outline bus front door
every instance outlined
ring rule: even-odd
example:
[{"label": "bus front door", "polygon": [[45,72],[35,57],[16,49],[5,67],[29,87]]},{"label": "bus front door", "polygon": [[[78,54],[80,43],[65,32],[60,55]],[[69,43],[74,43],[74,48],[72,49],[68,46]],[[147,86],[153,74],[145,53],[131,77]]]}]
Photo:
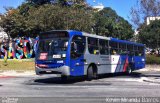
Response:
[{"label": "bus front door", "polygon": [[86,42],[85,41],[85,37],[81,36],[74,36],[71,43],[70,58],[70,75],[73,76],[79,76],[84,75],[84,64],[86,61],[84,58],[84,54]]},{"label": "bus front door", "polygon": [[83,56],[80,57],[75,59],[71,59],[70,64],[70,75],[73,76],[79,76],[84,75],[84,60]]}]

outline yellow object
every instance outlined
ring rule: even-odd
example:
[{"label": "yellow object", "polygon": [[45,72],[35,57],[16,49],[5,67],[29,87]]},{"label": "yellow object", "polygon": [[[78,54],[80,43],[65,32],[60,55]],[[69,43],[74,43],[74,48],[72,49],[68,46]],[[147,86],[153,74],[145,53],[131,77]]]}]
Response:
[{"label": "yellow object", "polygon": [[94,50],[94,54],[96,54],[96,50]]},{"label": "yellow object", "polygon": [[116,52],[117,51],[113,50],[113,54],[116,54]]}]

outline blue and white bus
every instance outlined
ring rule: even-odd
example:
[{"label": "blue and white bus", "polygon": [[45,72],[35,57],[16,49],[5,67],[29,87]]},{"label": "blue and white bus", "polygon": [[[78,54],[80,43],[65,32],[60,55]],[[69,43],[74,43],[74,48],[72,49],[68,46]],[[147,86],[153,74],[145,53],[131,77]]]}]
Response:
[{"label": "blue and white bus", "polygon": [[130,73],[135,70],[141,69],[145,67],[145,47],[143,44],[137,43],[132,42],[109,37],[105,37],[78,31],[70,30],[52,30],[54,31],[45,32],[40,34],[39,36],[39,40],[37,52],[35,60],[36,70],[36,74],[38,75],[49,74],[60,74],[62,78],[65,78],[69,76],[86,76],[91,79],[96,78],[98,74],[115,73],[122,72],[126,72]]}]

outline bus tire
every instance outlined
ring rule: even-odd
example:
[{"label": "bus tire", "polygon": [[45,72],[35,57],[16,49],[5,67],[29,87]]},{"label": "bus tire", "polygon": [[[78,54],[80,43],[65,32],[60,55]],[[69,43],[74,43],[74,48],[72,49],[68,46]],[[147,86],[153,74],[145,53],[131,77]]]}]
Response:
[{"label": "bus tire", "polygon": [[67,82],[66,81],[68,80],[68,76],[62,75],[61,77],[61,81]]},{"label": "bus tire", "polygon": [[133,74],[131,73],[133,72],[131,67],[129,66],[128,65],[126,73],[129,75]]},{"label": "bus tire", "polygon": [[87,80],[91,81],[94,77],[93,67],[91,66],[90,66],[87,71]]}]

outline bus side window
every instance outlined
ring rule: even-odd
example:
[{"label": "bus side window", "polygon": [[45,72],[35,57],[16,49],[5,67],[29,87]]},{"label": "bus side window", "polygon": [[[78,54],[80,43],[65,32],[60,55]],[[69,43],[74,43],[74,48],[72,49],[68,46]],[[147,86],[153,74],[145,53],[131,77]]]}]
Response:
[{"label": "bus side window", "polygon": [[98,39],[89,37],[88,40],[88,49],[90,54],[95,54],[95,55],[99,54],[98,43]]},{"label": "bus side window", "polygon": [[144,56],[144,47],[142,46],[138,46],[138,53],[139,51],[138,56]]},{"label": "bus side window", "polygon": [[127,49],[127,47],[126,43],[119,43],[119,54],[124,55],[128,54]]},{"label": "bus side window", "polygon": [[110,48],[110,53],[113,55],[117,55],[118,53],[118,43],[116,42],[111,41],[109,42]]},{"label": "bus side window", "polygon": [[100,54],[105,55],[109,55],[108,41],[107,40],[99,39],[99,46]]},{"label": "bus side window", "polygon": [[128,55],[130,56],[134,56],[134,50],[133,52],[134,48],[133,50],[133,44],[128,44],[127,47]]},{"label": "bus side window", "polygon": [[106,54],[105,51],[105,40],[99,39],[99,46],[100,54],[105,55]]},{"label": "bus side window", "polygon": [[138,47],[139,46],[134,45],[134,48],[135,56],[139,56]]},{"label": "bus side window", "polygon": [[86,40],[85,42],[85,37],[79,36],[74,36],[71,43],[71,58],[74,59],[79,57],[84,54],[85,50]]}]

